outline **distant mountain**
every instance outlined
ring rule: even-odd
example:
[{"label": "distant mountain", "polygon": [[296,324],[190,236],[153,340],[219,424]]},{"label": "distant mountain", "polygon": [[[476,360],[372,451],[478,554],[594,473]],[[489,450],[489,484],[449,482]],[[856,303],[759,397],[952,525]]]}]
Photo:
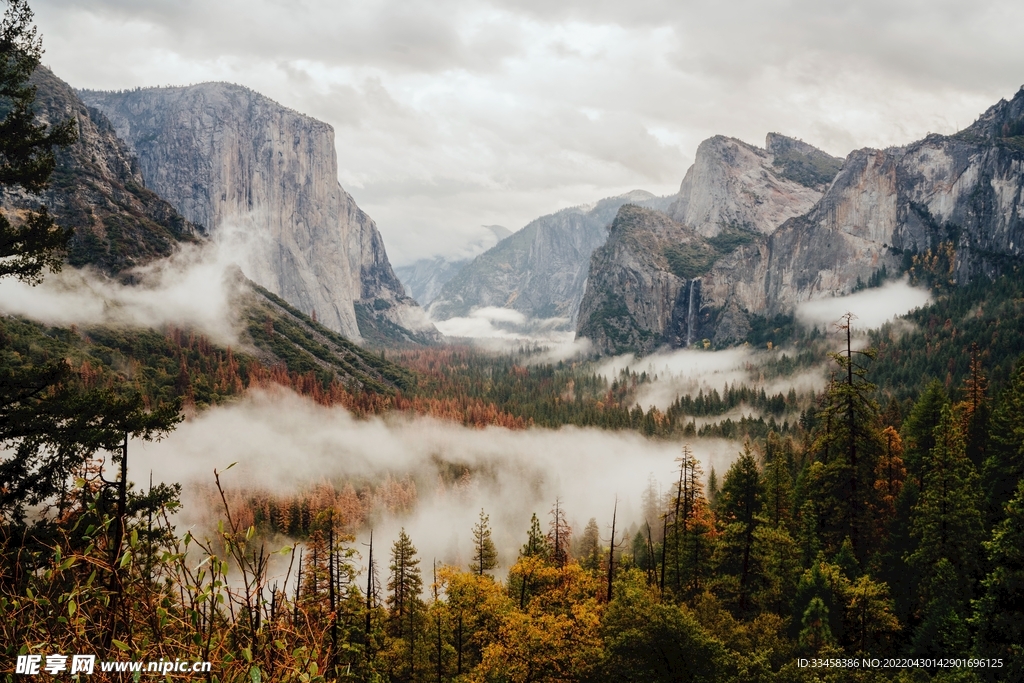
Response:
[{"label": "distant mountain", "polygon": [[666,209],[672,198],[660,198],[639,189],[620,196],[601,200],[593,205],[570,208],[536,219],[466,265],[446,283],[429,307],[431,317],[442,320],[466,315],[475,307],[492,306],[514,309],[532,318],[564,318],[567,327],[575,320],[583,295],[590,255],[607,239],[609,225],[620,207],[628,203]]},{"label": "distant mountain", "polygon": [[[651,253],[642,258],[627,257],[625,251],[595,253],[589,280],[603,291],[588,292],[586,301],[610,300],[615,275],[641,264],[647,281],[676,271],[690,279],[690,295],[676,301],[660,321],[678,319],[684,309],[692,323],[685,338],[665,333],[670,327],[647,324],[631,300],[650,302],[662,294],[651,288],[620,299],[634,323],[614,309],[586,305],[576,330],[580,336],[595,335],[612,312],[621,339],[598,343],[603,350],[648,350],[652,343],[679,346],[701,338],[721,345],[745,338],[754,316],[790,315],[797,303],[851,293],[855,287],[883,275],[909,271],[921,280],[943,287],[967,284],[979,278],[991,279],[1024,263],[1024,87],[1009,101],[1001,101],[983,114],[972,126],[952,136],[932,135],[906,146],[882,150],[866,149],[852,151],[813,207],[773,228],[769,219],[760,224],[719,222],[713,230],[709,220],[692,225],[705,238],[706,246],[692,240],[673,249],[651,241]],[[823,187],[831,161],[801,147],[773,145],[769,136],[769,146],[776,150],[770,166],[813,187]],[[780,199],[785,211],[760,204],[750,210],[732,194],[711,202],[704,216],[756,215],[781,217],[798,205],[787,191],[760,195],[754,190],[751,198]],[[692,216],[693,205],[679,202],[671,213]],[[735,159],[747,151],[735,146],[725,152]],[[775,179],[761,175],[761,181],[782,190]]]},{"label": "distant mountain", "polygon": [[234,229],[242,241],[241,265],[250,278],[352,340],[363,338],[377,342],[432,342],[440,337],[413,300],[407,297],[391,267],[376,225],[338,184],[333,130],[329,125],[289,109],[249,89],[225,83],[207,83],[186,87],[150,88],[119,92],[81,91],[83,101],[107,115],[119,135],[137,156],[145,185],[170,201],[188,220],[205,226],[213,235]]},{"label": "distant mountain", "polygon": [[[412,264],[395,268],[395,272],[405,287],[407,292],[422,306],[427,306],[438,296],[443,286],[456,275],[464,267],[469,264],[477,254],[474,248],[467,257],[454,259],[439,257],[420,259]],[[486,240],[486,246],[481,244],[480,253],[514,233],[501,225],[482,226],[488,230],[490,239]]]}]

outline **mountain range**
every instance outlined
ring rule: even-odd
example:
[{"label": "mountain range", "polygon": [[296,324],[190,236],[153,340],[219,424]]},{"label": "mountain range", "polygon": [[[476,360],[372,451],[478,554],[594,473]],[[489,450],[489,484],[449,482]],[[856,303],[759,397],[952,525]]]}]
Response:
[{"label": "mountain range", "polygon": [[[607,244],[593,254],[576,335],[591,338],[600,352],[648,352],[660,346],[683,347],[699,340],[721,345],[744,340],[755,318],[791,314],[797,303],[845,294],[866,283],[907,271],[949,285],[964,285],[979,277],[993,278],[1020,262],[1024,220],[1024,88],[1010,101],[1001,101],[983,114],[972,126],[952,136],[932,135],[903,147],[852,151],[829,182],[824,181],[836,164],[815,149],[770,138],[764,151],[716,137],[702,145],[677,202],[670,211],[672,223],[642,210],[624,207],[618,215]],[[717,171],[697,173],[703,162]],[[710,179],[701,190],[701,178]]]},{"label": "mountain range", "polygon": [[[478,307],[504,307],[536,319],[547,319],[590,339],[598,351],[647,353],[657,348],[741,342],[758,319],[790,314],[799,302],[844,294],[889,275],[912,271],[957,284],[996,276],[1021,260],[1024,180],[1024,90],[992,107],[967,129],[951,136],[933,135],[899,148],[854,150],[843,161],[794,138],[770,132],[763,148],[720,135],[702,142],[676,196],[661,197],[639,190],[543,216],[514,233],[491,225],[496,244],[471,260],[425,259],[400,270],[410,289],[436,321],[468,315]],[[337,158],[332,127],[240,86],[221,83],[115,92],[75,91],[44,68],[36,72],[39,117],[49,122],[75,118],[80,141],[62,152],[46,198],[60,222],[77,227],[68,262],[131,280],[131,268],[170,255],[178,244],[213,240],[236,256],[244,275],[300,313],[355,342],[436,344],[442,338],[391,267],[377,226],[337,181]],[[16,208],[31,198],[8,192],[3,202]]]}]

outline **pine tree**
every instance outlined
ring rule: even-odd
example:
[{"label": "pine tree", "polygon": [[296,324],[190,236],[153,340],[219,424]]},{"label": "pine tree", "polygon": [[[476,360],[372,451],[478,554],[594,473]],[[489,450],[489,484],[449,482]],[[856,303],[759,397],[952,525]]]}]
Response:
[{"label": "pine tree", "polygon": [[1003,658],[1005,663],[1005,680],[1024,680],[1024,479],[1018,482],[1015,496],[1005,505],[1005,516],[993,532],[991,540],[985,543],[991,570],[982,583],[982,596],[975,604],[973,623],[977,630],[977,656],[988,658]]},{"label": "pine tree", "polygon": [[520,552],[520,557],[538,557],[546,560],[548,556],[548,546],[540,525],[537,515],[533,513],[527,540]]},{"label": "pine tree", "polygon": [[782,458],[777,457],[766,464],[764,474],[764,488],[766,512],[773,527],[788,527],[791,521],[792,515],[791,511],[793,491],[792,480],[789,468]]},{"label": "pine tree", "polygon": [[718,566],[721,575],[732,577],[729,587],[734,596],[738,609],[743,612],[749,609],[753,567],[751,563],[755,531],[759,523],[758,517],[763,507],[763,487],[760,474],[748,442],[744,447],[744,451],[726,473],[719,497],[718,517],[722,530],[722,536],[718,548],[720,555]]},{"label": "pine tree", "polygon": [[987,454],[983,467],[982,476],[987,499],[986,517],[994,524],[1003,519],[1006,505],[1014,494],[1017,482],[1024,478],[1024,356],[1017,362],[1008,386],[1004,390],[993,410],[990,421]]},{"label": "pine tree", "polygon": [[902,426],[902,436],[905,453],[904,457],[909,475],[915,479],[919,489],[922,487],[922,474],[925,461],[934,445],[934,432],[940,420],[943,407],[948,403],[943,384],[936,380],[928,385],[917,400]]},{"label": "pine tree", "polygon": [[494,569],[497,565],[497,552],[491,537],[491,530],[489,524],[489,516],[481,509],[480,516],[477,524],[473,526],[474,555],[470,567],[473,572],[481,576],[487,571]]},{"label": "pine tree", "polygon": [[393,545],[391,555],[390,574],[387,586],[389,593],[387,601],[390,617],[390,634],[399,638],[409,638],[414,635],[417,617],[422,607],[420,595],[422,591],[422,580],[417,551],[403,527],[399,536]]},{"label": "pine tree", "polygon": [[[37,193],[45,188],[56,165],[53,147],[70,145],[77,139],[75,121],[69,120],[50,126],[36,122],[34,107],[36,88],[29,84],[29,78],[39,65],[42,53],[41,40],[32,24],[33,14],[26,0],[8,0],[8,6],[0,25],[0,110],[5,114],[0,123],[0,188],[20,188],[30,193]],[[41,282],[43,270],[59,271],[72,233],[56,225],[43,205],[19,218],[14,224],[5,213],[0,212],[0,278],[11,276],[30,283]]]},{"label": "pine tree", "polygon": [[874,350],[854,351],[852,343],[852,314],[847,313],[837,326],[845,334],[846,352],[830,354],[842,373],[842,379],[831,382],[818,418],[819,425],[815,435],[813,450],[826,467],[825,477],[820,481],[829,488],[816,492],[832,515],[821,519],[826,543],[834,552],[844,539],[849,537],[858,556],[862,561],[873,544],[873,526],[869,514],[874,507],[874,471],[881,449],[878,406],[873,397],[875,386],[866,381],[866,368],[858,363],[858,358],[874,359]]},{"label": "pine tree", "polygon": [[586,569],[594,571],[600,568],[601,562],[601,554],[600,533],[596,518],[591,518],[588,522],[580,538],[578,549],[578,556],[580,559],[580,564]]},{"label": "pine tree", "polygon": [[[934,436],[935,444],[923,467],[922,478],[924,488],[912,513],[911,533],[918,546],[906,561],[920,573],[921,588],[919,600],[924,621],[919,628],[919,634],[932,629],[946,629],[965,621],[967,607],[979,569],[983,527],[980,510],[981,494],[977,474],[967,456],[961,417],[948,405],[943,408]],[[948,566],[948,570],[941,570],[941,566]]]},{"label": "pine tree", "polygon": [[813,597],[802,615],[801,623],[803,627],[799,635],[799,643],[807,654],[817,654],[822,648],[835,643],[829,624],[829,611],[822,599],[818,597]]}]

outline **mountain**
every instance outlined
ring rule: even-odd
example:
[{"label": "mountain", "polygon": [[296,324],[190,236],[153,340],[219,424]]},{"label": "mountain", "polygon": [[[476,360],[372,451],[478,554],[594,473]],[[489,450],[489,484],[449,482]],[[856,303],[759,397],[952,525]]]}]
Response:
[{"label": "mountain", "polygon": [[728,225],[770,234],[788,218],[804,214],[813,207],[841,166],[843,162],[803,142],[770,132],[766,139],[766,148],[762,149],[732,138],[716,136],[702,142],[697,149],[694,163],[685,174],[677,198],[667,211],[673,219],[691,227],[706,237],[713,237]]},{"label": "mountain", "polygon": [[667,209],[668,201],[640,189],[620,196],[601,200],[594,205],[569,208],[537,219],[476,258],[444,285],[429,309],[432,318],[441,320],[467,315],[475,307],[492,306],[514,309],[532,318],[564,318],[568,325],[576,318],[583,295],[591,253],[608,238],[608,227],[620,207],[626,203],[645,204]]},{"label": "mountain", "polygon": [[672,258],[682,247],[695,251],[706,247],[706,241],[694,230],[659,212],[629,204],[620,208],[610,228],[607,243],[595,250],[591,262],[589,280],[581,303],[577,336],[589,338],[596,348],[607,353],[639,352],[648,353],[661,345],[684,346],[692,342],[696,328],[694,304],[699,294],[699,281],[686,278]]},{"label": "mountain", "polygon": [[[166,327],[159,330],[119,326],[88,326],[60,329],[8,315],[0,316],[0,337],[19,340],[14,346],[51,358],[67,358],[77,367],[83,360],[118,374],[132,368],[136,385],[155,402],[186,391],[197,404],[214,402],[241,389],[223,373],[246,376],[245,366],[257,362],[270,372],[285,369],[297,378],[312,376],[325,388],[335,381],[371,394],[392,394],[413,384],[412,374],[321,325],[236,271],[229,280],[241,347],[232,350],[217,347],[194,330]],[[74,229],[68,260],[69,267],[91,267],[133,286],[141,276],[131,270],[171,255],[179,245],[207,240],[203,228],[185,219],[175,208],[144,185],[139,162],[102,113],[85,105],[72,87],[43,67],[31,76],[36,89],[36,113],[41,122],[54,123],[71,118],[77,122],[78,140],[73,144],[56,152],[56,166],[49,186],[40,196],[60,225]],[[2,209],[14,212],[38,199],[22,193],[4,193]]]},{"label": "mountain", "polygon": [[472,262],[471,258],[451,260],[439,256],[434,258],[420,259],[409,265],[396,267],[395,272],[411,296],[422,306],[427,306],[436,299],[445,284],[453,278],[466,266]]},{"label": "mountain", "polygon": [[[75,231],[67,261],[73,266],[92,265],[109,275],[118,275],[134,267],[170,255],[179,243],[200,241],[203,237],[202,228],[183,218],[172,205],[145,186],[137,160],[103,115],[89,108],[78,98],[73,89],[47,69],[39,67],[30,80],[37,89],[35,108],[40,121],[52,124],[73,118],[77,125],[78,139],[74,144],[56,151],[56,165],[49,186],[40,196],[60,226],[74,226]],[[3,196],[4,207],[15,209],[33,204],[35,197],[8,189]]]},{"label": "mountain", "polygon": [[289,109],[247,88],[223,83],[206,83],[187,87],[148,88],[117,92],[80,91],[83,100],[103,113],[137,156],[145,185],[172,203],[190,221],[205,226],[214,237],[238,250],[241,264],[248,277],[352,340],[432,342],[439,337],[416,304],[408,296],[391,268],[377,227],[338,183],[333,130],[329,125]]},{"label": "mountain", "polygon": [[471,263],[474,257],[512,234],[511,230],[499,225],[482,226],[489,231],[485,239],[471,246],[469,255],[463,258],[450,259],[441,256],[430,258],[420,259],[409,265],[396,267],[395,272],[405,287],[407,292],[422,306],[427,306],[438,296],[443,286],[455,276],[462,268]]},{"label": "mountain", "polygon": [[[852,152],[818,201],[805,213],[790,218],[770,234],[755,237],[720,252],[711,260],[696,258],[698,274],[694,337],[706,337],[718,345],[744,339],[754,318],[791,314],[799,302],[847,294],[860,285],[889,274],[909,271],[916,279],[941,287],[965,285],[979,278],[991,279],[1021,264],[1024,225],[1024,87],[1009,101],[1001,101],[984,113],[972,126],[952,136],[932,135],[909,145],[881,150],[863,149]],[[598,260],[596,253],[590,276],[594,282],[609,282],[607,271],[628,267],[632,262],[608,258]],[[639,323],[617,348],[606,344],[603,349],[644,350],[649,347],[635,342],[639,334],[658,332]],[[576,331],[582,336],[600,326],[600,308],[588,312],[599,319],[581,319]],[[684,244],[681,250],[690,258],[702,250]],[[662,344],[679,345],[678,337],[663,337]],[[665,268],[652,261],[648,268]]]}]

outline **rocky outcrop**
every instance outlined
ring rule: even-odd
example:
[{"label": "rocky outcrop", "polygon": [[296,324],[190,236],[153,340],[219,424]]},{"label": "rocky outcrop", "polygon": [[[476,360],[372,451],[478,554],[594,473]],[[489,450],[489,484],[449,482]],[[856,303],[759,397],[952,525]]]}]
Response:
[{"label": "rocky outcrop", "polygon": [[75,230],[67,260],[73,266],[91,265],[110,275],[116,275],[172,253],[178,243],[201,240],[201,230],[180,215],[175,208],[145,186],[137,161],[125,143],[117,137],[109,121],[99,112],[86,106],[71,87],[45,68],[40,66],[30,80],[37,88],[35,108],[39,121],[52,124],[72,119],[77,125],[78,140],[68,147],[56,150],[56,165],[48,188],[37,198],[9,188],[3,195],[3,205],[9,209],[34,206],[42,199],[59,225]]},{"label": "rocky outcrop", "polygon": [[698,340],[702,323],[699,310],[701,283],[700,278],[686,278],[673,263],[671,257],[681,247],[689,247],[695,251],[705,247],[704,240],[692,229],[668,218],[665,214],[633,205],[625,205],[620,209],[611,226],[608,241],[594,252],[590,267],[590,278],[581,304],[577,336],[589,338],[596,349],[605,353],[648,353],[661,346],[687,346]]},{"label": "rocky outcrop", "polygon": [[[1011,100],[998,103],[969,128],[953,136],[932,135],[904,147],[883,150],[863,149],[851,153],[818,202],[803,215],[792,217],[768,235],[718,255],[702,278],[696,317],[702,333],[717,344],[741,340],[748,331],[751,316],[789,315],[800,302],[846,294],[881,274],[908,271],[921,281],[946,285],[966,284],[977,278],[992,278],[1022,263],[1024,255],[1024,88]],[[590,278],[596,282],[605,277],[600,271],[622,269],[627,261],[595,259]],[[631,337],[620,349],[644,351],[651,345]],[[581,316],[579,334],[584,335],[595,327]],[[678,335],[663,335],[663,343],[681,347]],[[638,322],[638,330],[656,329]],[[649,295],[657,299],[664,296],[652,291]]]},{"label": "rocky outcrop", "polygon": [[784,224],[759,248],[747,247],[716,264],[705,290],[704,306],[715,311],[735,306],[750,314],[771,315],[790,312],[799,302],[849,293],[884,268],[889,274],[909,269],[924,281],[963,285],[979,277],[992,278],[1021,263],[1024,228],[1024,89],[1012,101],[995,104],[973,126],[953,136],[932,135],[905,147],[882,150],[863,149],[851,153],[838,176],[813,210]]},{"label": "rocky outcrop", "polygon": [[82,91],[81,98],[104,113],[138,157],[141,173],[148,187],[170,201],[189,220],[207,226],[210,233],[238,250],[240,263],[248,276],[301,310],[354,340],[362,336],[356,306],[362,306],[364,318],[407,341],[427,341],[437,335],[395,276],[375,225],[338,183],[333,129],[327,124],[298,113],[246,88],[220,82],[186,87],[150,88],[119,92]]},{"label": "rocky outcrop", "polygon": [[812,208],[843,162],[801,141],[770,132],[766,140],[766,148],[762,149],[732,138],[716,136],[702,142],[697,150],[694,163],[687,171],[675,201],[669,209],[669,215],[675,220],[691,227],[704,237],[712,237],[729,227],[770,234],[788,219],[805,213]]},{"label": "rocky outcrop", "polygon": [[583,297],[591,254],[608,239],[608,227],[620,207],[627,203],[647,204],[665,208],[666,201],[646,192],[637,190],[618,197],[604,199],[591,206],[573,207],[537,219],[476,258],[447,283],[429,309],[432,317],[441,320],[466,315],[474,308],[486,306],[504,307],[516,310],[531,318],[561,318],[570,329],[577,317]]}]

